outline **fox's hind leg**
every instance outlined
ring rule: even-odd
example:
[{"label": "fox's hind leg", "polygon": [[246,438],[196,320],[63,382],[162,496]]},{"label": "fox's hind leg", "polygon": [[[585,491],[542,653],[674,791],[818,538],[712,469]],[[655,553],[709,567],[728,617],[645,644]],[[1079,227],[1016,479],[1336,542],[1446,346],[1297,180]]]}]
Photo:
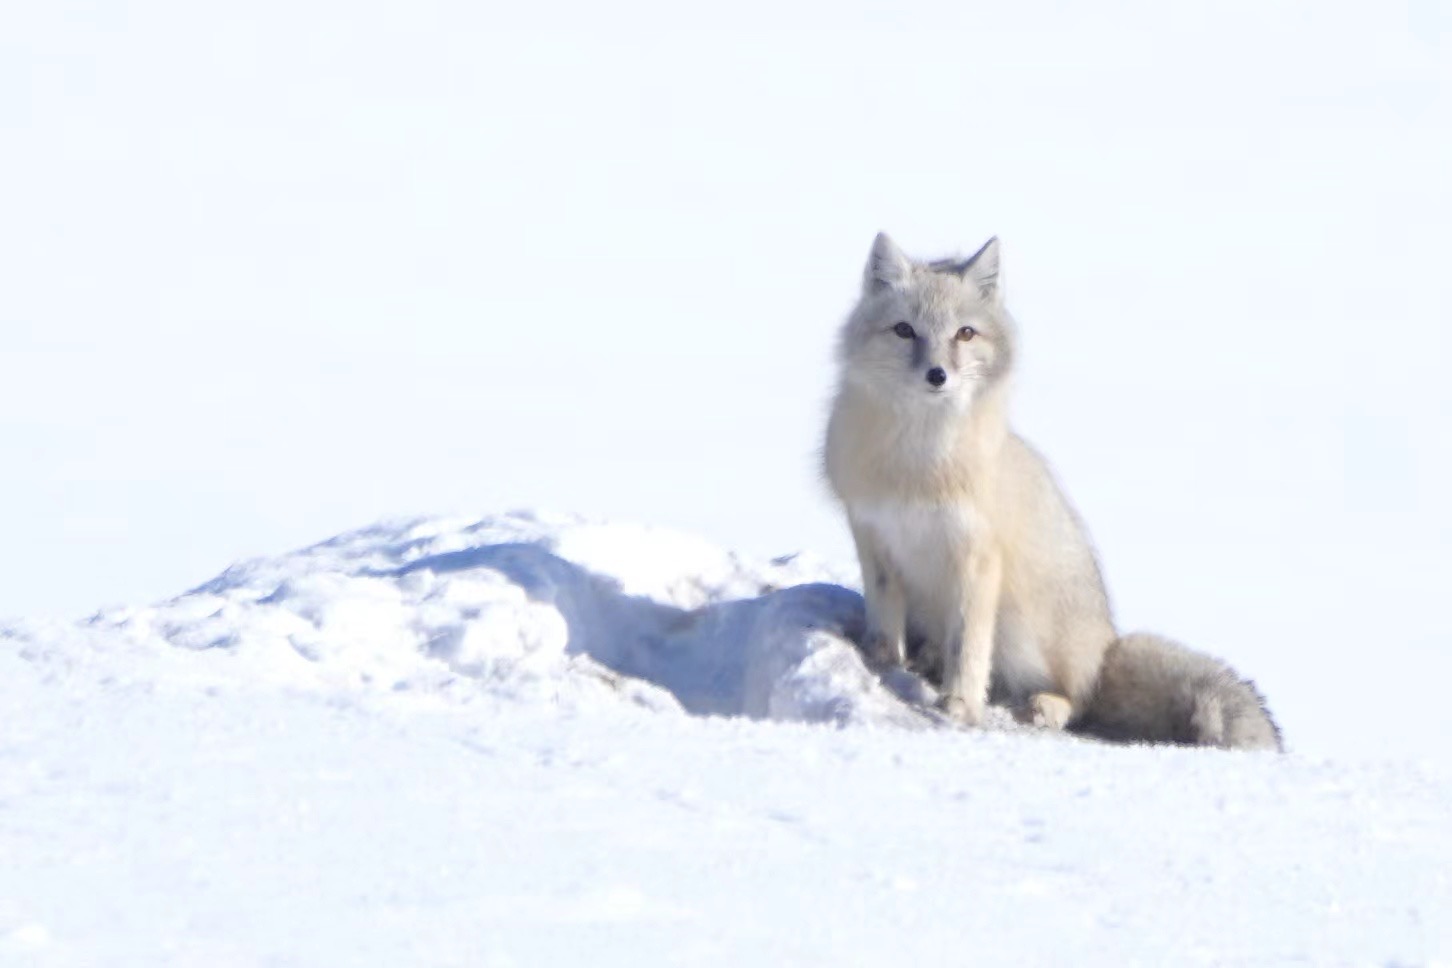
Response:
[{"label": "fox's hind leg", "polygon": [[1021,715],[1024,721],[1034,726],[1057,730],[1064,729],[1072,716],[1072,704],[1068,698],[1054,693],[1040,692],[1031,696]]},{"label": "fox's hind leg", "polygon": [[1048,655],[1049,679],[1048,687],[1032,694],[1019,716],[1023,721],[1041,727],[1059,730],[1064,729],[1082,713],[1096,686],[1108,641],[1103,629],[1087,628],[1075,635],[1056,640],[1059,646]]}]

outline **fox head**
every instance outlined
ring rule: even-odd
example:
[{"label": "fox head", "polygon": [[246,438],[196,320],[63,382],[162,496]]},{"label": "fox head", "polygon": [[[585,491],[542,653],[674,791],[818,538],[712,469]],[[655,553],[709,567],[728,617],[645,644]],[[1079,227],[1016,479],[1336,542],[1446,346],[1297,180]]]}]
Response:
[{"label": "fox head", "polygon": [[948,259],[924,263],[910,260],[885,233],[877,235],[866,266],[861,297],[843,329],[838,350],[845,380],[867,391],[885,396],[902,406],[967,408],[981,393],[1004,380],[1013,358],[1013,323],[1004,308],[997,238],[992,238],[968,259]]}]

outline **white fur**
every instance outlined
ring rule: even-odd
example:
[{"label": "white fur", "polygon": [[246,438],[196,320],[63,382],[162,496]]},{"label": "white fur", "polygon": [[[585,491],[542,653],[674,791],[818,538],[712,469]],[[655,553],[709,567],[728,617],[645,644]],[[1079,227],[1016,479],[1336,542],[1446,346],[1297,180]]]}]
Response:
[{"label": "white fur", "polygon": [[956,572],[961,549],[973,540],[976,531],[981,531],[983,524],[970,507],[948,504],[911,504],[870,501],[854,506],[852,513],[862,525],[872,530],[907,585],[926,588],[940,584]]},{"label": "white fur", "polygon": [[916,616],[922,631],[938,641],[957,633],[955,611],[961,551],[983,527],[969,507],[950,504],[914,504],[869,501],[852,507],[854,520],[874,535],[882,551],[900,576],[906,595],[909,613]]},{"label": "white fur", "polygon": [[1043,458],[1008,428],[1006,409],[1008,382],[1016,353],[1014,325],[1006,312],[996,239],[967,260],[912,261],[885,235],[878,236],[865,270],[862,298],[844,326],[839,343],[842,377],[827,428],[824,462],[828,480],[847,512],[863,569],[869,653],[884,665],[904,661],[908,631],[925,640],[917,659],[939,657],[943,709],[971,724],[980,722],[988,695],[1014,699],[1033,721],[1054,728],[1078,724],[1101,735],[1247,747],[1279,744],[1275,728],[1253,689],[1211,660],[1155,637],[1117,638],[1092,544]]}]

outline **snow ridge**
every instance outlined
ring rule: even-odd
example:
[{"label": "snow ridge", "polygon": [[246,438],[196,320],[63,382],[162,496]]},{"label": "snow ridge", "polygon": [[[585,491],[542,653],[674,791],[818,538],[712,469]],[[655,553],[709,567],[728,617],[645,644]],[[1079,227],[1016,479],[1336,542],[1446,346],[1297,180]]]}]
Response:
[{"label": "snow ridge", "polygon": [[[574,516],[518,512],[472,520],[424,518],[376,524],[285,555],[242,562],[170,601],[149,607],[105,609],[77,631],[97,642],[121,640],[148,651],[216,652],[213,668],[223,665],[267,681],[392,692],[448,692],[469,681],[494,696],[577,706],[625,701],[660,713],[749,717],[768,720],[920,727],[933,723],[930,687],[906,673],[893,680],[894,692],[866,668],[849,634],[861,621],[861,597],[844,585],[850,578],[805,555],[755,562],[686,536],[655,528],[595,522]],[[24,624],[10,627],[11,636],[24,636]]]}]

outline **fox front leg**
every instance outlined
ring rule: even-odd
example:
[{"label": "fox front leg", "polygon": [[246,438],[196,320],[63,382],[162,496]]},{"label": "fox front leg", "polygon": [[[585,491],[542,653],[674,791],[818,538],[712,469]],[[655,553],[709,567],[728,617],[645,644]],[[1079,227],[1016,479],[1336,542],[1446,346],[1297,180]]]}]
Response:
[{"label": "fox front leg", "polygon": [[905,632],[906,618],[905,595],[900,577],[870,530],[853,521],[851,528],[861,567],[866,608],[866,635],[863,646],[870,661],[886,669],[905,665]]},{"label": "fox front leg", "polygon": [[1002,556],[995,550],[983,548],[970,551],[964,572],[958,611],[949,625],[953,632],[944,644],[944,671],[940,706],[949,716],[974,727],[982,722],[987,700],[995,630],[1003,573]]}]

